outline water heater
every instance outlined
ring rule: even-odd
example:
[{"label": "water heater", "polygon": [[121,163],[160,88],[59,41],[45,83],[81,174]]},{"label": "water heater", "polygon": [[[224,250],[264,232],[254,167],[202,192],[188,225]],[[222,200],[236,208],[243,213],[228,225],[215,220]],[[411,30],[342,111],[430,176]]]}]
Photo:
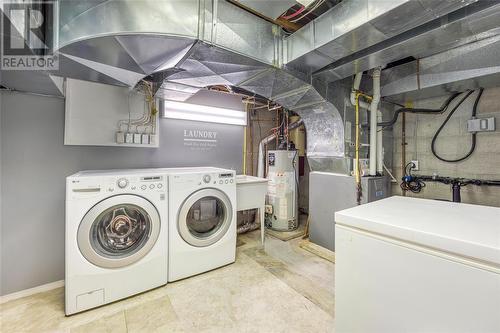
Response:
[{"label": "water heater", "polygon": [[273,150],[267,152],[267,166],[268,170],[267,177],[269,181],[266,200],[268,205],[272,205],[272,211],[267,214],[266,219],[266,226],[274,230],[285,231],[295,230],[298,226],[298,197],[297,193],[298,171],[298,165],[299,155],[297,150]]}]

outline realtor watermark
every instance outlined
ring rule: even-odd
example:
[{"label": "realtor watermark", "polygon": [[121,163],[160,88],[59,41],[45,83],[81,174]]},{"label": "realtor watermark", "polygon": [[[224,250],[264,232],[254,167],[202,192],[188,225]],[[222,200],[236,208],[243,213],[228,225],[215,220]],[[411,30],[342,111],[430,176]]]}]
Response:
[{"label": "realtor watermark", "polygon": [[0,53],[1,57],[0,66],[1,70],[59,70],[58,56],[54,53],[50,43],[54,44],[54,30],[50,19],[55,12],[56,0],[50,1],[1,1],[1,30],[3,31],[0,42]]}]

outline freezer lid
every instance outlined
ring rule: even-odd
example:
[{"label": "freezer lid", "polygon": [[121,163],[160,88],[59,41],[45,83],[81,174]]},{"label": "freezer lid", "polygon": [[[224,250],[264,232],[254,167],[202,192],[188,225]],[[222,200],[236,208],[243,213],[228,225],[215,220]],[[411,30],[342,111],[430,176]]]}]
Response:
[{"label": "freezer lid", "polygon": [[355,228],[389,237],[456,254],[500,266],[500,208],[467,204],[397,196],[389,198],[337,212],[335,216],[337,224]]}]

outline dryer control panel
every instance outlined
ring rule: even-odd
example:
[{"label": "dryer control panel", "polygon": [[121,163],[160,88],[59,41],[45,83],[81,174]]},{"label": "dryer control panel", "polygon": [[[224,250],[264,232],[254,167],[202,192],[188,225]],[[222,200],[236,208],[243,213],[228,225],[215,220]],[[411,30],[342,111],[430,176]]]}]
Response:
[{"label": "dryer control panel", "polygon": [[224,173],[207,173],[185,174],[172,175],[172,181],[178,184],[182,183],[195,185],[196,186],[207,187],[211,187],[225,185],[235,185],[235,172],[228,172]]}]

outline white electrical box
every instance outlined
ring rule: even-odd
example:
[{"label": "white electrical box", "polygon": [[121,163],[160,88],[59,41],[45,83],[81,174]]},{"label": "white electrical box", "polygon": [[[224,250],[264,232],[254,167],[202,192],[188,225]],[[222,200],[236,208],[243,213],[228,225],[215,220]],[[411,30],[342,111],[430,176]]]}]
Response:
[{"label": "white electrical box", "polygon": [[489,118],[485,118],[473,119],[468,120],[467,126],[468,132],[474,132],[491,131],[495,131],[495,120],[494,116]]},{"label": "white electrical box", "polygon": [[[109,85],[73,79],[66,79],[65,124],[65,134],[64,145],[73,145],[111,146],[124,147],[150,147],[155,148],[159,146],[157,138],[159,127],[158,114],[154,119],[154,126],[156,133],[152,133],[152,126],[146,129],[140,126],[134,127],[128,126],[130,120],[140,119],[149,110],[146,106],[144,95],[137,92],[132,92],[130,88]],[[122,125],[118,126],[120,121]]]}]

